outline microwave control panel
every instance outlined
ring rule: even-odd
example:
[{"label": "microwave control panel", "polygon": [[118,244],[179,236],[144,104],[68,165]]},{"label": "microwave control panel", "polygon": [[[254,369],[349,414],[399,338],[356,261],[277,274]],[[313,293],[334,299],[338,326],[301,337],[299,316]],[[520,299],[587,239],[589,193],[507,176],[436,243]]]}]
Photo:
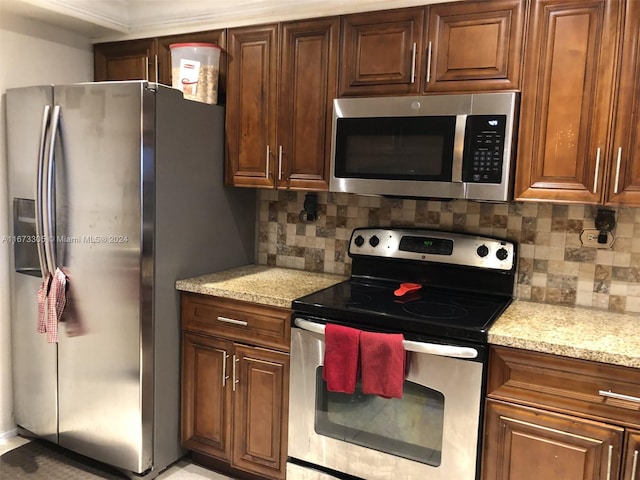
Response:
[{"label": "microwave control panel", "polygon": [[465,136],[465,144],[463,160],[463,181],[474,183],[501,183],[503,169],[505,146],[505,135],[506,115],[469,115],[467,118]]}]

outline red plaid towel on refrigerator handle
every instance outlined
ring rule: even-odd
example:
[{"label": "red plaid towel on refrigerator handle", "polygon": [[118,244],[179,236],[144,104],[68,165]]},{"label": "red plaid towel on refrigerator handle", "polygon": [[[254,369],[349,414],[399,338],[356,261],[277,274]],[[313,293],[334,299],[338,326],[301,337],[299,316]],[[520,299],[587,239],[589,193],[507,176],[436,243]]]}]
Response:
[{"label": "red plaid towel on refrigerator handle", "polygon": [[38,326],[37,331],[40,333],[47,333],[47,343],[58,343],[58,322],[60,321],[66,302],[66,288],[67,282],[66,275],[59,269],[57,269],[53,276],[48,275],[43,281],[37,295],[38,303]]},{"label": "red plaid towel on refrigerator handle", "polygon": [[37,331],[40,333],[47,333],[47,318],[48,314],[47,301],[48,292],[51,282],[52,278],[49,273],[43,280],[37,294],[38,310],[38,324]]}]

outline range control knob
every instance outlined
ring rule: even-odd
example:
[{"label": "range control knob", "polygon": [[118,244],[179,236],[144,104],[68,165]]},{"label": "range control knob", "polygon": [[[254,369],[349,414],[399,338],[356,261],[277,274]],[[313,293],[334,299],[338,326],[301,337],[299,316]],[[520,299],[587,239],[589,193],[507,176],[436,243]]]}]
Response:
[{"label": "range control knob", "polygon": [[359,235],[355,238],[354,242],[357,247],[361,247],[364,243],[364,238],[360,235]]},{"label": "range control knob", "polygon": [[496,255],[497,258],[502,261],[506,259],[509,255],[508,251],[504,248],[501,248],[497,250]]},{"label": "range control knob", "polygon": [[369,243],[372,247],[376,247],[380,242],[379,238],[375,235],[369,239]]},{"label": "range control knob", "polygon": [[488,255],[489,251],[488,247],[486,245],[482,245],[477,248],[477,252],[478,256],[482,257],[486,257]]}]

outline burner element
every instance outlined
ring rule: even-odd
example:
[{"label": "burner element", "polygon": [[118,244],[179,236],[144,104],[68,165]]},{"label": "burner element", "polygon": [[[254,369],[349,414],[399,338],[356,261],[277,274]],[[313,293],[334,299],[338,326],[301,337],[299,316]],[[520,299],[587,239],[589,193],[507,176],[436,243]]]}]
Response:
[{"label": "burner element", "polygon": [[422,301],[418,302],[414,302],[403,305],[403,310],[408,313],[427,318],[452,319],[467,317],[468,313],[466,309],[457,306],[441,303],[427,302]]}]

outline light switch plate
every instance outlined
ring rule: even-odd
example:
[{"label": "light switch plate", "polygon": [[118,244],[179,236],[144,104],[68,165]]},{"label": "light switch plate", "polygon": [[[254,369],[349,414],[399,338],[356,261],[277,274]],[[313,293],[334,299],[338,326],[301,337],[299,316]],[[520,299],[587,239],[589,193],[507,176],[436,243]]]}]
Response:
[{"label": "light switch plate", "polygon": [[581,244],[584,246],[602,249],[607,249],[611,248],[615,240],[615,237],[612,232],[605,232],[607,236],[607,240],[606,243],[599,243],[598,238],[600,234],[600,230],[593,228],[586,228],[581,231],[580,238]]}]

